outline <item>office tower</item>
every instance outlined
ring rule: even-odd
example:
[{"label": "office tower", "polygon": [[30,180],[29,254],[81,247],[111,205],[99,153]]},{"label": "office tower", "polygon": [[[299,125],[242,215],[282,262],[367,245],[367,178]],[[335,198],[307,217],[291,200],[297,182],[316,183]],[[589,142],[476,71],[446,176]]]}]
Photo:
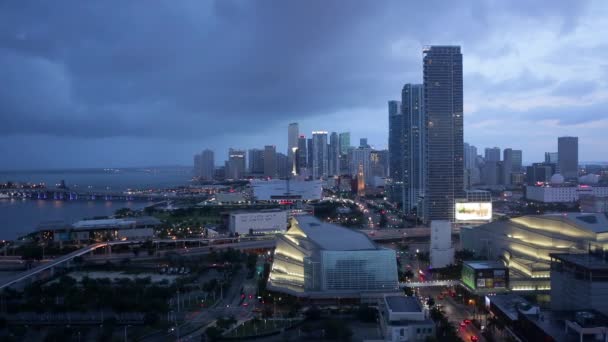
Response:
[{"label": "office tower", "polygon": [[290,171],[292,171],[288,160],[289,160],[288,156],[282,153],[278,152],[277,151],[276,156],[277,174],[279,178],[283,178],[283,179],[288,177],[290,173]]},{"label": "office tower", "polygon": [[365,194],[365,187],[366,181],[364,180],[368,177],[366,177],[363,164],[359,164],[357,170],[357,192],[358,196],[364,196]]},{"label": "office tower", "polygon": [[348,154],[348,150],[350,146],[350,132],[344,132],[339,134],[339,138],[340,152],[341,155],[345,155]]},{"label": "office tower", "polygon": [[312,174],[313,162],[313,142],[312,138],[308,138],[310,139],[307,139],[307,167],[310,173],[311,172]]},{"label": "office tower", "polygon": [[512,150],[512,169],[511,167],[512,172],[521,172],[523,164],[523,154],[522,150]]},{"label": "office tower", "polygon": [[433,46],[423,49],[423,56],[424,103],[426,115],[426,133],[425,137],[426,145],[425,210],[424,221],[435,220],[447,220],[454,221],[455,207],[455,199],[464,196],[463,126],[463,88],[462,55],[459,46]]},{"label": "office tower", "polygon": [[388,173],[388,150],[373,150],[370,152],[371,172],[371,177],[387,177]]},{"label": "office tower", "polygon": [[359,147],[368,148],[370,148],[370,145],[368,143],[368,139],[366,138],[360,138],[360,143]]},{"label": "office tower", "polygon": [[545,163],[550,163],[557,164],[558,162],[558,153],[556,152],[545,152]]},{"label": "office tower", "polygon": [[371,172],[371,148],[363,147],[358,148],[350,150],[351,158],[351,168],[350,175],[358,175],[359,169],[361,166],[365,177],[365,184],[372,184],[373,176]]},{"label": "office tower", "polygon": [[491,186],[495,186],[503,184],[504,175],[503,166],[503,161],[486,161],[481,169],[481,174],[482,182],[486,185]]},{"label": "office tower", "polygon": [[297,159],[298,174],[302,174],[303,170],[307,168],[307,158],[308,154],[307,149],[307,140],[304,135],[300,135],[298,140]]},{"label": "office tower", "polygon": [[226,173],[225,177],[229,179],[242,179],[245,173],[246,157],[246,152],[243,150],[238,150],[231,148],[229,150],[229,159],[226,166]]},{"label": "office tower", "polygon": [[393,101],[388,101],[389,127],[389,140],[388,144],[389,152],[389,167],[390,189],[389,193],[390,201],[397,203],[402,203],[403,197],[403,178],[404,156],[404,152],[403,148],[405,139],[404,135],[403,118],[400,101]]},{"label": "office tower", "polygon": [[478,166],[477,161],[477,148],[474,146],[467,143],[464,143],[464,153],[465,169],[471,169]]},{"label": "office tower", "polygon": [[513,160],[514,158],[513,153],[514,151],[510,148],[506,148],[503,152],[502,179],[502,183],[506,186],[512,185],[511,184],[511,174],[513,171]]},{"label": "office tower", "polygon": [[260,149],[249,149],[249,159],[248,157],[249,164],[249,173],[252,175],[264,175],[264,150]]},{"label": "office tower", "polygon": [[558,137],[558,166],[560,174],[566,179],[574,179],[578,177],[578,137]]},{"label": "office tower", "polygon": [[264,176],[274,178],[278,176],[277,164],[276,147],[273,145],[267,145],[264,149]]},{"label": "office tower", "polygon": [[[290,123],[288,126],[288,149],[287,153],[288,161],[288,165],[289,165],[291,169],[293,164],[294,158],[294,149],[298,148],[299,127],[298,123]],[[289,170],[292,171],[294,170]]]},{"label": "office tower", "polygon": [[485,148],[485,160],[488,161],[495,161],[493,162],[501,161],[501,155],[500,157],[501,151],[499,147],[494,147],[492,148]]},{"label": "office tower", "polygon": [[403,185],[402,200],[404,212],[412,212],[414,208],[418,207],[419,202],[424,195],[424,176],[425,178],[424,165],[425,152],[424,135],[425,130],[424,95],[423,86],[420,84],[405,84],[402,90],[402,98],[401,105],[403,129],[403,143],[402,147],[403,169]]},{"label": "office tower", "polygon": [[547,182],[551,180],[552,175],[556,173],[556,164],[552,163],[535,163],[526,168],[526,183],[529,185],[533,185],[539,182]]},{"label": "office tower", "polygon": [[314,179],[325,178],[328,176],[328,155],[327,132],[325,131],[313,131],[312,134],[313,163],[312,170],[312,175]]},{"label": "office tower", "polygon": [[200,178],[203,180],[213,180],[214,178],[215,167],[214,154],[213,150],[205,149],[201,155],[201,167]]},{"label": "office tower", "polygon": [[202,171],[202,155],[200,154],[195,154],[193,160],[194,164],[193,171],[194,177],[201,177]]},{"label": "office tower", "polygon": [[330,136],[329,153],[329,176],[336,176],[340,175],[340,153],[339,138],[337,132],[332,132]]}]

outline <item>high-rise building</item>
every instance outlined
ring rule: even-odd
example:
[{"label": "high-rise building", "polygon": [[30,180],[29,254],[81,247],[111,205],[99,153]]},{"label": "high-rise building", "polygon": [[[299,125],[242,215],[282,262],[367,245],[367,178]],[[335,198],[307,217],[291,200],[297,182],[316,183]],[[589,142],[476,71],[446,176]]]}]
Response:
[{"label": "high-rise building", "polygon": [[558,161],[558,153],[556,152],[545,152],[545,163],[552,163],[557,165]]},{"label": "high-rise building", "polygon": [[372,150],[370,153],[371,170],[372,176],[379,177],[388,177],[388,150]]},{"label": "high-rise building", "polygon": [[420,84],[405,84],[402,90],[402,98],[401,105],[403,129],[403,143],[402,147],[403,169],[403,187],[402,198],[403,208],[405,212],[410,212],[417,207],[424,194],[425,162],[425,143],[424,139],[425,129],[424,94],[423,86]]},{"label": "high-rise building", "polygon": [[485,160],[488,161],[496,162],[501,161],[501,151],[499,147],[495,147],[491,148],[485,148]]},{"label": "high-rise building", "polygon": [[297,168],[298,168],[297,172],[298,174],[302,174],[303,170],[307,168],[307,158],[308,154],[307,149],[307,140],[305,136],[304,135],[300,135],[298,140],[297,159]]},{"label": "high-rise building", "polygon": [[329,163],[329,176],[336,176],[340,175],[340,153],[339,138],[337,132],[332,132],[330,136],[330,141],[328,153]]},{"label": "high-rise building", "polygon": [[372,184],[373,176],[371,170],[371,148],[360,147],[355,149],[351,149],[351,158],[350,156],[351,164],[351,175],[358,175],[359,169],[361,165],[364,177],[364,179],[366,184]]},{"label": "high-rise building", "polygon": [[195,154],[193,158],[194,165],[193,169],[193,173],[195,177],[200,177],[202,172],[202,155],[200,154]]},{"label": "high-rise building", "polygon": [[403,149],[405,140],[404,133],[403,118],[400,101],[393,101],[388,101],[389,127],[389,139],[388,143],[389,157],[389,176],[391,185],[390,186],[390,201],[397,203],[402,203],[403,197],[403,179],[404,153]]},{"label": "high-rise building", "polygon": [[560,174],[566,179],[574,179],[578,177],[578,137],[558,137],[558,166]]},{"label": "high-rise building", "polygon": [[370,145],[368,143],[368,139],[366,138],[360,138],[360,143],[359,147],[366,148],[370,148]]},{"label": "high-rise building", "polygon": [[229,179],[242,179],[245,174],[246,156],[246,152],[243,150],[238,150],[231,148],[229,150],[229,158],[226,169],[226,173],[225,177]]},{"label": "high-rise building", "polygon": [[298,146],[299,128],[299,127],[298,123],[290,123],[288,127],[288,149],[287,154],[288,160],[288,164],[291,168],[294,163],[293,163],[295,156],[294,157],[295,150]]},{"label": "high-rise building", "polygon": [[341,155],[346,155],[350,146],[350,132],[344,132],[339,134],[339,138],[340,152]]},{"label": "high-rise building", "polygon": [[425,140],[426,144],[425,211],[424,220],[447,220],[454,221],[455,209],[455,199],[464,196],[463,125],[463,84],[462,55],[459,46],[431,46],[423,50],[424,105],[427,119]]},{"label": "high-rise building", "polygon": [[522,150],[512,150],[512,172],[521,172],[523,164],[523,154]]},{"label": "high-rise building", "polygon": [[267,145],[264,149],[264,177],[271,177],[273,178],[278,176],[277,164],[276,147],[273,145]]},{"label": "high-rise building", "polygon": [[505,148],[503,151],[503,155],[502,176],[502,181],[501,179],[503,185],[507,186],[511,185],[511,174],[513,171],[514,155],[514,151],[510,148]]},{"label": "high-rise building", "polygon": [[279,178],[287,178],[292,170],[291,169],[288,159],[290,159],[285,154],[278,152],[277,151],[276,156],[277,174]]},{"label": "high-rise building", "polygon": [[203,180],[214,180],[215,167],[214,152],[209,149],[204,149],[201,154],[201,167],[200,178]]},{"label": "high-rise building", "polygon": [[313,131],[312,134],[313,162],[312,171],[312,175],[314,179],[325,178],[328,176],[328,154],[327,131]]},{"label": "high-rise building", "polygon": [[307,139],[307,167],[310,173],[312,174],[313,162],[313,142],[312,138],[308,138],[310,139]]},{"label": "high-rise building", "polygon": [[464,143],[464,153],[465,169],[472,169],[476,167],[478,167],[477,162],[477,147],[466,143]]},{"label": "high-rise building", "polygon": [[251,175],[255,175],[259,176],[264,174],[264,150],[260,149],[251,149],[248,151],[249,155],[248,162],[249,160],[249,172]]}]

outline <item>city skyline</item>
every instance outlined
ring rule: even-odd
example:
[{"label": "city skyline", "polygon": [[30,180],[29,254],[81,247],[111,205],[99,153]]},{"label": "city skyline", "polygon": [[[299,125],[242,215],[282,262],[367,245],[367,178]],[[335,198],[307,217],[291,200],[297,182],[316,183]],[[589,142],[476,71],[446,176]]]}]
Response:
[{"label": "city skyline", "polygon": [[[299,122],[301,131],[351,131],[353,141],[366,136],[375,147],[387,148],[386,99],[398,98],[398,90],[406,83],[422,82],[421,47],[438,43],[460,45],[468,58],[464,66],[465,140],[476,146],[506,146],[523,150],[526,164],[543,158],[543,152],[555,150],[554,136],[581,136],[579,161],[603,160],[601,147],[608,144],[603,132],[608,124],[605,102],[607,92],[605,51],[594,37],[608,31],[608,25],[602,21],[607,8],[598,2],[552,2],[548,4],[444,4],[440,19],[448,24],[466,21],[468,25],[452,25],[455,29],[443,32],[422,19],[434,12],[434,5],[390,3],[385,6],[328,6],[323,2],[250,8],[251,4],[235,4],[229,1],[151,6],[132,4],[121,8],[121,17],[114,17],[116,3],[104,2],[92,11],[88,4],[66,2],[28,7],[6,2],[0,14],[5,39],[0,40],[0,73],[9,85],[0,97],[0,152],[3,156],[0,169],[133,166],[189,164],[193,152],[212,147],[220,161],[231,147],[238,148],[275,144],[278,151],[287,151],[284,129],[289,122]],[[404,7],[419,14],[407,31],[398,23]],[[358,41],[355,47],[348,38],[353,31],[358,32]],[[280,29],[289,23],[290,31]],[[310,26],[312,17],[318,24]],[[134,24],[142,30],[131,30]]]}]

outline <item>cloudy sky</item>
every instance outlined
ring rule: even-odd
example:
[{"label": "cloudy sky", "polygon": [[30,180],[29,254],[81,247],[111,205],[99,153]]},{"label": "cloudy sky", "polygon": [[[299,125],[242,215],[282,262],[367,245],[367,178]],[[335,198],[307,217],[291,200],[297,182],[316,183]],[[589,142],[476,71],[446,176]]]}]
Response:
[{"label": "cloudy sky", "polygon": [[229,0],[157,1],[59,1],[3,1],[0,9],[0,169],[13,169],[190,164],[193,152],[212,147],[222,159],[228,147],[247,148],[273,144],[286,151],[287,123],[300,122],[300,131],[309,136],[312,130],[351,131],[352,138],[368,137],[370,143],[379,149],[387,146],[387,100],[398,99],[403,83],[421,83],[422,46],[437,44],[461,45],[464,57],[465,107],[465,140],[481,148],[493,146],[523,149],[526,163],[542,159],[544,151],[556,151],[558,135],[578,135],[581,161],[607,160],[608,133],[608,4],[604,1],[439,1],[235,1]]}]

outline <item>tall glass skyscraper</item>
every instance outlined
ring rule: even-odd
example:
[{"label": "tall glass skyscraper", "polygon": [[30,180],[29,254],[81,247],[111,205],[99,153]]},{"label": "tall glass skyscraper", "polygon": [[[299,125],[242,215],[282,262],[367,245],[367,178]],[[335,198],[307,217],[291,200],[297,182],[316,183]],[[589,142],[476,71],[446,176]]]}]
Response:
[{"label": "tall glass skyscraper", "polygon": [[403,117],[401,109],[401,102],[392,100],[388,102],[389,126],[389,139],[388,143],[389,155],[389,165],[390,191],[390,200],[395,203],[403,201],[403,166],[404,154],[403,150],[404,142]]},{"label": "tall glass skyscraper", "polygon": [[402,91],[401,111],[402,109],[404,139],[403,144],[403,200],[402,200],[404,212],[411,212],[414,208],[418,208],[420,201],[424,195],[424,182],[425,174],[424,169],[425,147],[424,142],[425,127],[424,92],[423,85],[419,84],[418,85],[405,84]]},{"label": "tall glass skyscraper", "polygon": [[569,137],[558,137],[558,161],[559,173],[567,179],[572,179],[577,178],[578,174],[578,137]]},{"label": "tall glass skyscraper", "polygon": [[335,176],[340,175],[340,152],[339,137],[336,132],[332,132],[330,136],[329,153],[329,176]]},{"label": "tall glass skyscraper", "polygon": [[464,197],[463,128],[463,81],[462,54],[459,46],[430,46],[423,49],[423,67],[424,103],[427,117],[425,138],[426,144],[425,212],[424,221],[439,220],[454,220],[455,212],[455,198]]},{"label": "tall glass skyscraper", "polygon": [[327,135],[328,135],[326,131],[316,131],[312,133],[312,142],[313,156],[312,173],[313,179],[326,178],[328,175],[328,142]]},{"label": "tall glass skyscraper", "polygon": [[350,132],[344,132],[339,134],[339,138],[340,152],[341,155],[346,155],[351,145],[350,140]]}]

